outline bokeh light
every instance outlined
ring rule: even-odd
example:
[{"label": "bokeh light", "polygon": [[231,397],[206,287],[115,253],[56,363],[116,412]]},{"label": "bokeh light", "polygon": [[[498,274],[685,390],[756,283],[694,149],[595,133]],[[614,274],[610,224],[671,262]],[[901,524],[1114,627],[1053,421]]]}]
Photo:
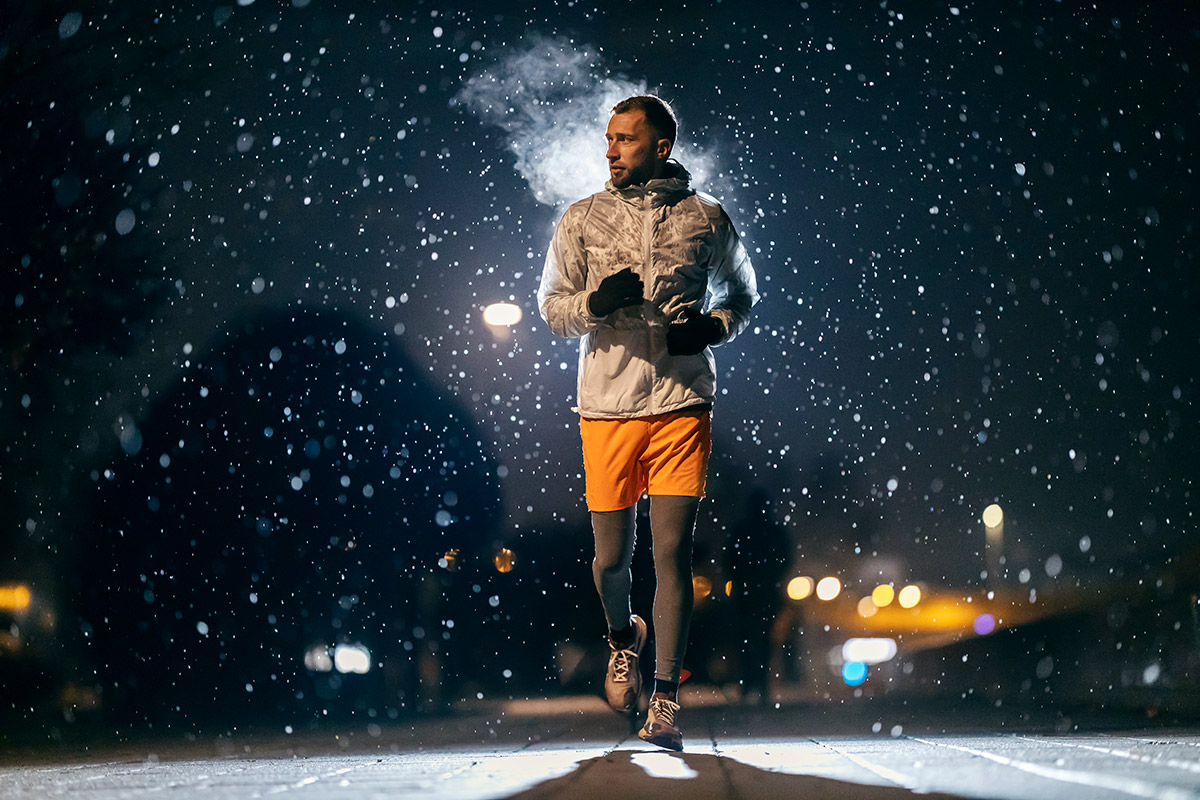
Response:
[{"label": "bokeh light", "polygon": [[486,324],[499,327],[510,327],[519,323],[522,318],[522,312],[520,307],[514,304],[503,302],[487,305],[483,311],[483,319]]},{"label": "bokeh light", "polygon": [[842,668],[842,673],[843,681],[849,686],[858,686],[865,682],[867,675],[868,669],[866,664],[860,661],[847,661]]},{"label": "bokeh light", "polygon": [[329,672],[333,670],[333,663],[328,646],[323,643],[317,643],[312,645],[305,651],[304,662],[306,669],[315,672]]},{"label": "bokeh light", "polygon": [[371,670],[371,656],[368,648],[360,644],[339,644],[334,648],[333,659],[333,667],[341,673],[365,674]]},{"label": "bokeh light", "polygon": [[827,601],[834,599],[841,593],[841,584],[838,578],[830,576],[822,579],[816,584],[816,595],[820,600]]},{"label": "bokeh light", "polygon": [[878,612],[878,608],[871,596],[865,596],[859,600],[857,607],[857,611],[860,616],[864,618],[868,618],[874,615]]},{"label": "bokeh light", "polygon": [[973,627],[977,635],[986,635],[992,633],[996,627],[996,621],[992,614],[984,613],[975,618]]},{"label": "bokeh light", "polygon": [[884,584],[876,587],[873,591],[871,597],[875,605],[879,608],[883,608],[891,604],[895,597],[895,590],[890,584]]},{"label": "bokeh light", "polygon": [[494,559],[495,568],[502,573],[510,573],[515,567],[515,555],[511,549],[507,548],[503,548],[495,554]]},{"label": "bokeh light", "polygon": [[998,504],[992,504],[986,507],[982,515],[982,520],[987,528],[998,528],[1003,522],[1004,516],[1003,511]]},{"label": "bokeh light", "polygon": [[787,595],[793,600],[802,600],[810,596],[814,589],[814,583],[811,577],[804,576],[797,576],[789,581],[787,588]]},{"label": "bokeh light", "polygon": [[912,608],[920,603],[922,596],[921,590],[916,585],[907,585],[899,592],[898,599],[899,605],[904,608]]},{"label": "bokeh light", "polygon": [[844,643],[841,650],[841,655],[844,662],[861,662],[868,665],[883,663],[895,657],[898,652],[898,646],[895,640],[890,638],[851,638]]},{"label": "bokeh light", "polygon": [[0,587],[0,609],[19,612],[25,610],[31,603],[31,593],[29,588],[24,585],[17,585],[13,586],[6,586]]}]

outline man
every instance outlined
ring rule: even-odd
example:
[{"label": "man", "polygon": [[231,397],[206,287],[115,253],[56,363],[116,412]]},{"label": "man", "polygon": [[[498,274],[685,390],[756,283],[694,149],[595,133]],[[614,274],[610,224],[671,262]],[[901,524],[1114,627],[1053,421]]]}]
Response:
[{"label": "man", "polygon": [[670,158],[678,127],[670,106],[655,96],[636,96],[615,105],[607,130],[609,179],[604,190],[574,204],[565,213],[551,241],[538,294],[540,313],[557,336],[581,337],[577,396],[586,479],[586,493],[595,539],[593,575],[608,622],[611,653],[605,683],[607,700],[618,712],[634,711],[642,688],[638,660],[648,635],[646,623],[630,609],[630,591],[636,503],[648,493],[656,580],[653,617],[657,648],[654,691],[640,738],[659,746],[681,751],[683,737],[676,723],[680,675],[693,604],[692,541],[699,502],[704,492],[711,441],[711,410],[715,392],[715,366],[710,347],[730,340],[744,329],[757,296],[755,274],[730,220],[716,200],[691,190],[687,170]]}]

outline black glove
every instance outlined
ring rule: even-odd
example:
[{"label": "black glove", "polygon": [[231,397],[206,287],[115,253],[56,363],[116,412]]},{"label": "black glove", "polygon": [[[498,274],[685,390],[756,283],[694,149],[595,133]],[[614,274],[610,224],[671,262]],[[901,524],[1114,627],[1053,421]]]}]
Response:
[{"label": "black glove", "polygon": [[604,317],[621,308],[641,304],[643,300],[643,281],[627,267],[603,279],[596,290],[590,295],[587,302],[589,310],[594,316]]},{"label": "black glove", "polygon": [[701,314],[690,307],[686,307],[678,318],[667,327],[667,341],[669,355],[692,355],[700,353],[708,346],[720,340],[724,331],[724,327],[719,319],[711,315]]}]

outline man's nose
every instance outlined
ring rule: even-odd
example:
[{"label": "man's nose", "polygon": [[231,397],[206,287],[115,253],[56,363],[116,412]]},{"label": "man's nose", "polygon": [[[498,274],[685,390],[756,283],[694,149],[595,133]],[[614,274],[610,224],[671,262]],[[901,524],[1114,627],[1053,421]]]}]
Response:
[{"label": "man's nose", "polygon": [[615,148],[615,142],[609,144],[606,154],[606,158],[611,161],[618,158],[618,154]]}]

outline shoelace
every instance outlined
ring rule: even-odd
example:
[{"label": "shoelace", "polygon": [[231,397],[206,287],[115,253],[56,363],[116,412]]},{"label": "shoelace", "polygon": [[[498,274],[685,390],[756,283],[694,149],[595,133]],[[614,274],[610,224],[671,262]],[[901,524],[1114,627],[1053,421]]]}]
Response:
[{"label": "shoelace", "polygon": [[664,698],[655,698],[650,702],[654,713],[655,720],[664,724],[670,727],[675,727],[675,714],[680,709],[680,705]]},{"label": "shoelace", "polygon": [[638,656],[633,650],[614,650],[612,666],[613,672],[613,680],[616,682],[624,682],[628,681],[632,663]]}]

